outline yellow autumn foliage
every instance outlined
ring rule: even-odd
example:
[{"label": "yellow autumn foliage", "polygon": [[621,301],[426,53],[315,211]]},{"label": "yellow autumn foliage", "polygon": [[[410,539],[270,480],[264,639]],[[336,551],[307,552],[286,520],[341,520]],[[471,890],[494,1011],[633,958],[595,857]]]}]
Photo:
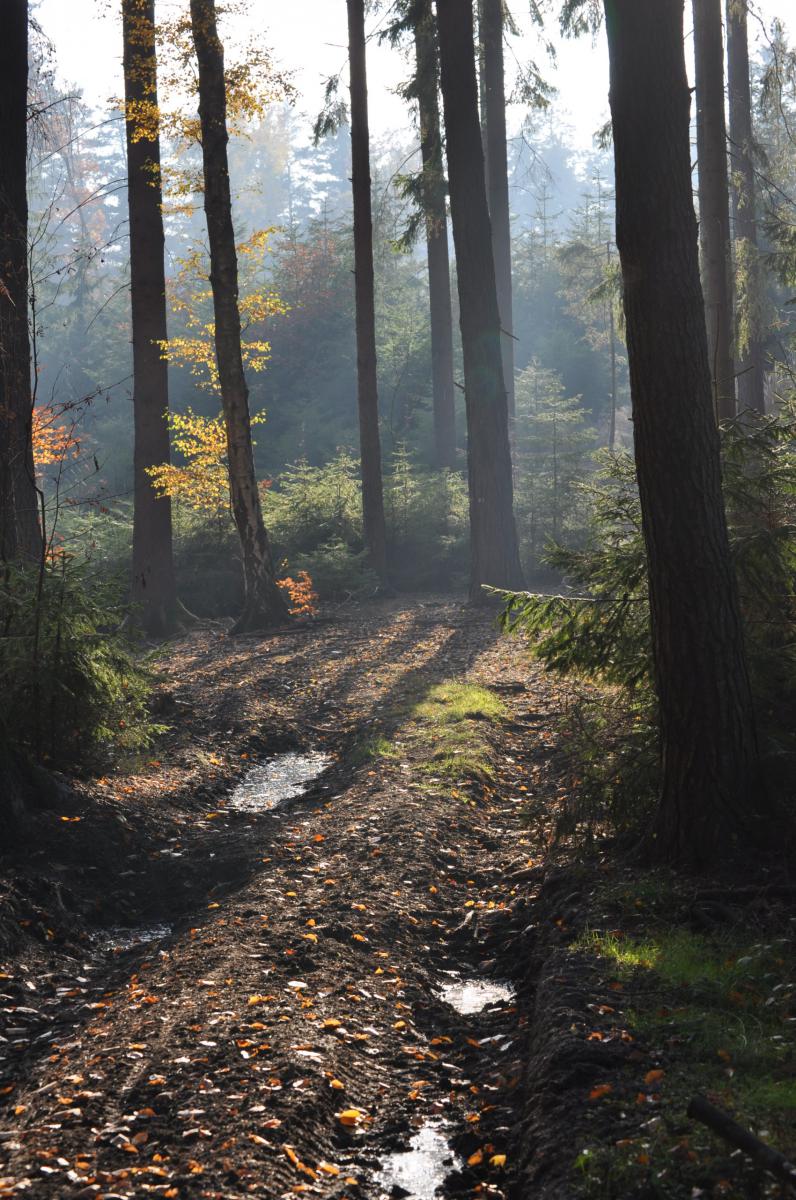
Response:
[{"label": "yellow autumn foliage", "polygon": [[[188,409],[183,413],[169,412],[168,419],[173,448],[184,461],[180,464],[165,463],[146,469],[158,494],[180,501],[196,511],[217,514],[226,510],[229,505],[229,490],[226,435],[223,416],[205,417]],[[252,416],[252,425],[265,423],[265,413]]]},{"label": "yellow autumn foliage", "polygon": [[[206,315],[212,308],[212,290],[207,281],[209,270],[204,249],[196,247],[178,260],[179,269],[169,291],[172,310],[181,317],[185,332],[160,343],[163,356],[173,363],[186,367],[203,388],[217,392],[219,384],[215,348],[215,322]],[[258,273],[274,230],[270,228],[256,231],[235,247],[241,264],[239,306],[242,333],[241,348],[245,368],[256,372],[264,370],[270,356],[270,343],[260,337],[248,336],[250,330],[266,321],[269,317],[284,314],[289,308],[272,289],[262,286]]]}]

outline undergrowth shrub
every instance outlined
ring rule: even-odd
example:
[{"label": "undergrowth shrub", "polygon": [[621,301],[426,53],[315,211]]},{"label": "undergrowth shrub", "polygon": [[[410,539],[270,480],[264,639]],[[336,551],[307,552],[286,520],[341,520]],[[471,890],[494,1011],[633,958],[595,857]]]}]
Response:
[{"label": "undergrowth shrub", "polygon": [[[286,562],[285,570],[304,570],[309,574],[319,595],[327,600],[376,590],[379,580],[366,563],[362,527],[361,486],[358,461],[343,450],[334,460],[320,467],[301,462],[287,466],[264,495],[265,516],[277,560]],[[467,492],[463,477],[451,472],[435,472],[421,469],[406,451],[399,448],[393,455],[383,479],[388,556],[395,582],[406,590],[448,589],[464,575],[467,567]]]},{"label": "undergrowth shrub", "polygon": [[[238,538],[231,517],[227,511],[213,512],[199,510],[178,499],[172,501],[174,563],[178,595],[187,609],[201,618],[213,618],[239,612],[243,602],[243,582]],[[119,597],[129,602],[129,583],[132,552],[132,503],[118,501],[103,510],[92,507],[64,511],[60,519],[65,548],[78,558],[89,560],[91,574],[119,580]]]},{"label": "undergrowth shrub", "polygon": [[335,600],[378,588],[378,576],[367,567],[362,533],[361,488],[358,462],[343,450],[330,462],[321,466],[312,466],[304,460],[287,466],[263,496],[264,513],[277,561],[282,562],[285,570],[307,571],[319,596],[323,599]]},{"label": "undergrowth shrub", "polygon": [[322,466],[313,466],[303,460],[287,466],[263,496],[264,513],[270,536],[280,553],[288,556],[311,553],[320,546],[338,542],[355,549],[362,549],[361,491],[358,462],[344,450],[332,461]]},{"label": "undergrowth shrub", "polygon": [[548,546],[557,543],[573,547],[582,546],[586,539],[589,505],[580,482],[591,474],[593,453],[597,442],[597,433],[589,424],[589,413],[578,396],[568,397],[560,377],[534,360],[516,379],[516,414],[514,422],[515,509],[522,561],[527,578],[544,577],[556,570],[546,559]]},{"label": "undergrowth shrub", "polygon": [[173,503],[174,559],[178,596],[189,611],[202,618],[215,618],[239,612],[243,604],[243,580],[240,559],[240,545],[231,517],[226,513],[200,513],[180,503]]},{"label": "undergrowth shrub", "polygon": [[293,568],[308,574],[319,597],[329,600],[340,600],[362,593],[373,593],[379,588],[378,575],[368,566],[366,554],[363,548],[355,549],[340,539],[334,539],[309,551],[286,558]]},{"label": "undergrowth shrub", "polygon": [[[363,535],[359,462],[344,450],[328,463],[317,467],[303,461],[289,465],[273,480],[261,486],[263,510],[278,575],[294,578],[305,571],[321,601],[375,593],[381,581],[367,564]],[[385,522],[392,583],[406,591],[448,590],[464,583],[468,568],[469,534],[466,481],[456,472],[434,472],[421,467],[403,450],[397,450],[384,473]],[[174,553],[178,595],[188,610],[205,619],[238,613],[244,597],[238,538],[229,512],[224,506],[207,509],[173,498]],[[128,576],[132,539],[132,509],[121,502],[110,509],[73,510],[61,517],[68,548],[90,557],[96,569],[104,575]]]},{"label": "undergrowth shrub", "polygon": [[[620,831],[635,827],[648,812],[656,793],[658,773],[657,721],[647,593],[646,559],[633,461],[629,454],[601,454],[595,478],[582,486],[591,501],[591,530],[588,545],[581,550],[553,544],[545,558],[566,580],[560,595],[504,592],[503,629],[528,631],[533,637],[533,653],[549,670],[599,683],[565,719],[573,789],[563,814],[562,828],[607,826]],[[796,401],[785,403],[770,417],[745,414],[723,429],[724,486],[732,550],[737,572],[749,662],[764,755],[773,782],[792,771],[796,744]]]},{"label": "undergrowth shrub", "polygon": [[134,662],[118,629],[125,614],[119,603],[118,590],[91,569],[61,560],[44,568],[4,566],[0,580],[0,676],[4,680],[0,698],[0,746],[25,752],[38,761],[57,767],[75,768],[101,766],[111,757],[144,748],[158,730],[147,717],[148,678],[146,671]]},{"label": "undergrowth shrub", "polygon": [[446,590],[464,583],[469,563],[469,526],[467,484],[457,472],[423,470],[418,468],[404,447],[393,452],[389,473],[385,477],[385,514],[389,559],[394,576],[401,587],[410,590]]}]

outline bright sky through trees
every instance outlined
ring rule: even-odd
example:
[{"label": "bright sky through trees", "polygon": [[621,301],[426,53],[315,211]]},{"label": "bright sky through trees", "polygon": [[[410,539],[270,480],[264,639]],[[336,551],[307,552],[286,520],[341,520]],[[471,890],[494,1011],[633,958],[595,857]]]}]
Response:
[{"label": "bright sky through trees", "polygon": [[[295,0],[287,5],[253,4],[245,24],[253,34],[262,23],[264,41],[272,47],[278,62],[294,71],[300,97],[299,108],[312,118],[320,108],[324,78],[340,70],[346,60],[346,24],[344,0]],[[555,19],[549,17],[547,35],[557,48],[557,65],[548,64],[537,31],[532,29],[524,3],[510,6],[524,36],[511,40],[506,66],[511,75],[513,55],[520,62],[535,58],[545,74],[559,89],[555,120],[571,125],[570,141],[579,149],[590,150],[594,133],[608,118],[608,63],[604,36],[593,45],[587,37],[576,42],[560,40]],[[109,5],[110,13],[95,0],[42,0],[35,12],[56,47],[60,80],[81,86],[88,103],[99,104],[122,91],[117,4]],[[394,93],[394,88],[408,73],[400,56],[372,39],[369,49],[371,128],[375,136],[407,126],[405,104]],[[765,24],[785,11],[781,0],[757,0],[756,8]],[[516,105],[510,115],[513,131],[518,132],[525,112]],[[761,44],[762,24],[753,20],[749,29],[754,43]],[[383,12],[368,21],[369,34],[386,20]],[[161,0],[164,17],[177,5]]]}]

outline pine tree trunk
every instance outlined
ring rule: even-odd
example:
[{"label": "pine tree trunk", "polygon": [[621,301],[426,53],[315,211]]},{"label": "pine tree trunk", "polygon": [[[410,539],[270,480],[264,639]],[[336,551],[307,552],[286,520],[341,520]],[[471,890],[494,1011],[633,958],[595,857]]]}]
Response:
[{"label": "pine tree trunk", "polygon": [[423,172],[423,194],[429,283],[435,463],[438,469],[456,469],[456,447],[453,336],[445,184],[438,96],[438,57],[434,24],[430,0],[423,0],[415,28],[416,88],[419,110]]},{"label": "pine tree trunk", "polygon": [[710,365],[717,418],[721,420],[733,417],[736,411],[733,349],[733,319],[728,170],[725,113],[721,0],[693,0],[696,111],[699,193],[699,231]]},{"label": "pine tree trunk", "polygon": [[483,602],[482,584],[511,589],[523,586],[513,508],[513,491],[506,394],[503,376],[500,323],[479,121],[471,0],[437,0],[442,91],[447,145],[451,210],[458,280],[468,438],[468,473],[471,543],[470,599]]},{"label": "pine tree trunk", "polygon": [[168,372],[163,346],[167,336],[164,253],[165,249],[162,209],[154,0],[122,0],[127,145],[133,363],[134,443],[133,601],[137,608],[136,620],[150,637],[167,637],[178,627],[176,588],[172,547],[171,499],[158,497],[146,469],[169,461],[168,404]]},{"label": "pine tree trunk", "polygon": [[352,178],[354,234],[358,409],[360,438],[364,536],[369,563],[383,582],[386,578],[386,544],[379,422],[375,320],[373,243],[365,31],[364,26],[364,0],[347,0],[351,112]]},{"label": "pine tree trunk", "polygon": [[736,296],[736,307],[744,307],[736,326],[736,371],[738,378],[739,410],[764,411],[764,375],[765,371],[760,309],[762,297],[757,235],[755,178],[753,156],[753,133],[749,61],[747,0],[727,0],[726,7],[731,188],[736,275],[741,285]]},{"label": "pine tree trunk", "polygon": [[27,219],[28,215],[26,180],[27,158],[28,0],[7,0],[3,7],[3,27],[0,42],[0,561],[39,561],[42,547],[32,449],[32,400],[28,311]]},{"label": "pine tree trunk", "polygon": [[610,62],[610,91],[616,175],[617,242],[622,266],[638,480],[648,564],[652,635],[662,750],[662,792],[649,846],[654,858],[699,866],[718,865],[724,856],[765,838],[767,830],[759,784],[755,728],[737,594],[721,489],[719,439],[714,416],[692,192],[689,129],[690,98],[683,50],[683,0],[605,0]]},{"label": "pine tree trunk", "polygon": [[268,538],[263,519],[254,466],[248,396],[241,351],[241,328],[238,300],[237,255],[233,228],[227,148],[226,101],[223,48],[217,33],[215,0],[190,0],[192,34],[197,58],[204,185],[204,203],[208,232],[215,327],[216,356],[225,421],[232,510],[241,545],[245,590],[244,609],[232,632],[248,632],[281,623],[288,617],[287,605],[276,583]]},{"label": "pine tree trunk", "polygon": [[615,322],[614,318],[613,301],[609,299],[609,338],[610,360],[611,402],[608,447],[610,451],[614,452],[616,440],[617,394],[617,367]]},{"label": "pine tree trunk", "polygon": [[491,224],[498,302],[502,332],[501,344],[504,376],[510,420],[515,416],[513,311],[510,212],[508,180],[506,112],[503,43],[503,0],[480,0],[480,40],[483,69],[484,121],[486,136],[486,164],[488,205]]}]

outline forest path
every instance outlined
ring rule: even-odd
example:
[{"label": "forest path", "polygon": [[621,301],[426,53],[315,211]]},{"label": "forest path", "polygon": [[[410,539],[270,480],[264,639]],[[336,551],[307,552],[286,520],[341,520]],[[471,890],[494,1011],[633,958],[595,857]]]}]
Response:
[{"label": "forest path", "polygon": [[[129,894],[148,919],[170,920],[179,888],[191,897],[168,937],[73,969],[74,981],[28,976],[28,993],[18,964],[4,969],[7,1008],[52,1006],[43,1038],[23,1044],[0,1123],[0,1194],[34,1197],[271,1197],[304,1193],[324,1197],[429,1196],[446,1177],[445,1194],[503,1196],[521,1104],[528,998],[527,963],[500,931],[518,923],[511,900],[535,869],[536,849],[520,813],[533,776],[546,771],[550,725],[562,697],[515,643],[498,637],[492,617],[453,605],[396,601],[364,606],[308,631],[233,641],[202,631],[175,644],[164,658],[168,707],[186,706],[161,759],[138,776],[103,781],[146,817],[149,806],[175,823],[144,848],[150,869],[161,863],[171,884]],[[465,720],[495,778],[436,778],[428,769],[438,732],[413,708],[435,684],[452,679],[491,688],[506,706],[499,718]],[[270,725],[281,746],[327,750],[335,761],[306,795],[260,815],[227,806],[228,782]],[[517,987],[480,1011],[460,1012],[442,996],[446,984],[491,976]],[[220,778],[189,812],[174,797],[210,763]],[[398,1159],[418,1132],[428,1154]],[[145,862],[140,846],[129,853],[132,863]]]}]

